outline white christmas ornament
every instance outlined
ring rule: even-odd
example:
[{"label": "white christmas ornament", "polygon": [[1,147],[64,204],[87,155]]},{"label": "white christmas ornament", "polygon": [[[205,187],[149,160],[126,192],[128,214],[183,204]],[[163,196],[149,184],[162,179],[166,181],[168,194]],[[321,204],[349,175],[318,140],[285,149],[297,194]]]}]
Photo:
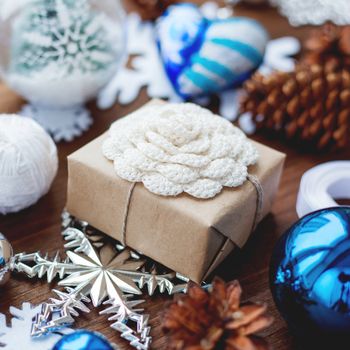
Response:
[{"label": "white christmas ornament", "polygon": [[11,320],[11,325],[7,326],[6,318],[4,314],[0,314],[0,344],[2,344],[1,350],[17,350],[21,349],[26,350],[51,350],[53,347],[62,336],[62,335],[71,333],[73,330],[68,328],[62,329],[58,332],[49,335],[45,337],[35,338],[31,336],[32,320],[42,310],[42,304],[35,307],[28,303],[23,303],[22,308],[19,309],[14,307],[10,307],[10,313],[13,317]]},{"label": "white christmas ornament", "polygon": [[5,214],[12,212],[16,212],[33,204],[42,196],[47,193],[57,172],[58,164],[57,150],[53,141],[40,125],[31,119],[14,115],[0,115],[0,213]]},{"label": "white christmas ornament", "polygon": [[197,198],[211,198],[220,193],[224,186],[235,187],[242,185],[246,181],[248,174],[248,166],[255,164],[258,158],[258,152],[242,132],[228,121],[212,113],[208,110],[191,103],[169,104],[148,106],[114,123],[111,127],[108,138],[103,145],[103,152],[106,157],[114,162],[116,172],[118,176],[131,182],[142,182],[148,190],[159,195],[170,196],[175,196],[185,192]]},{"label": "white christmas ornament", "polygon": [[30,106],[22,110],[25,114],[39,121],[54,137],[58,141],[62,139],[70,140],[88,128],[92,121],[88,112],[82,105],[95,96],[109,81],[116,72],[124,54],[125,42],[124,34],[123,15],[120,1],[108,0],[37,0],[25,1],[17,6],[4,5],[0,8],[1,22],[0,31],[7,34],[0,42],[0,64],[2,68],[3,77],[14,90],[30,101]]}]

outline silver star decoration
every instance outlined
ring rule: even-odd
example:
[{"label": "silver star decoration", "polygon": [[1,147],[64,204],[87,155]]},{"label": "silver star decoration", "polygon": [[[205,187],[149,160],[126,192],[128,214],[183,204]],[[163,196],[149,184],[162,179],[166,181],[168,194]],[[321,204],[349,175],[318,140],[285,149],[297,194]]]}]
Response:
[{"label": "silver star decoration", "polygon": [[125,247],[94,229],[85,222],[75,219],[65,212],[62,217],[63,227],[63,236],[67,242],[65,246],[67,256],[62,260],[58,252],[51,260],[47,255],[42,255],[38,252],[30,254],[20,253],[15,256],[12,268],[15,272],[24,273],[31,278],[37,277],[41,278],[45,277],[50,284],[58,276],[58,285],[64,287],[65,291],[53,290],[57,297],[44,304],[41,313],[37,315],[33,322],[32,331],[32,336],[41,336],[57,330],[74,322],[74,318],[79,316],[79,312],[89,312],[87,305],[90,301],[95,308],[103,303],[107,308],[100,313],[108,315],[114,329],[136,349],[145,350],[149,349],[151,343],[150,328],[148,324],[149,316],[143,313],[143,309],[137,307],[145,301],[133,298],[142,294],[144,289],[150,296],[156,292],[172,294],[186,291],[188,279],[137,253]]},{"label": "silver star decoration", "polygon": [[86,255],[79,254],[71,251],[67,251],[67,255],[72,263],[80,267],[79,271],[73,273],[68,277],[58,283],[61,286],[78,286],[85,282],[89,283],[91,287],[89,293],[93,304],[96,308],[107,296],[111,299],[119,300],[122,296],[122,293],[126,293],[138,295],[143,294],[132,279],[124,275],[126,271],[137,271],[146,263],[142,260],[133,260],[129,261],[131,257],[129,251],[125,250],[111,258],[109,254],[105,255],[105,250],[98,255],[92,247],[86,253]]}]

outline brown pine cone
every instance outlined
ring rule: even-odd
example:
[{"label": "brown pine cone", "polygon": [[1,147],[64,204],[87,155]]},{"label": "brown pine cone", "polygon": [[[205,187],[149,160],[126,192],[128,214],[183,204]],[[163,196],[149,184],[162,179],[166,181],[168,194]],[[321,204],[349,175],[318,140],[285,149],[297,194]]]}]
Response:
[{"label": "brown pine cone", "polygon": [[276,72],[269,76],[265,77],[258,73],[245,83],[246,96],[241,103],[241,112],[251,112],[258,128],[277,131],[288,138],[296,140],[300,145],[315,148],[319,150],[333,148],[338,150],[350,144],[350,72],[344,68],[339,62],[331,61],[322,66],[318,65],[306,65],[302,64],[297,66],[295,72],[289,73]]},{"label": "brown pine cone", "polygon": [[204,290],[198,285],[191,284],[187,294],[181,296],[169,306],[164,315],[163,324],[163,329],[168,336],[167,348],[170,350],[264,350],[268,349],[267,343],[263,339],[252,334],[261,330],[269,326],[272,322],[272,318],[265,315],[266,310],[266,306],[257,304],[240,305],[240,299],[242,291],[238,281],[234,281],[226,284],[223,280],[216,278],[213,283],[212,289],[209,292]]},{"label": "brown pine cone", "polygon": [[321,28],[314,30],[304,44],[306,51],[303,61],[309,64],[318,64],[322,65],[330,61],[335,61],[340,65],[349,70],[350,70],[350,26],[338,26],[329,22]]},{"label": "brown pine cone", "polygon": [[161,16],[166,9],[171,5],[179,1],[175,0],[132,0],[132,2],[135,6],[140,15],[143,20],[154,20]]}]

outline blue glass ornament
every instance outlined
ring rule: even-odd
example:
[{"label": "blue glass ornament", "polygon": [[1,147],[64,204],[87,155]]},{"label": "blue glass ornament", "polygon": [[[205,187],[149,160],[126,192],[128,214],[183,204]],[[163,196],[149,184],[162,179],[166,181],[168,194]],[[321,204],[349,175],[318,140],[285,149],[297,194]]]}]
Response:
[{"label": "blue glass ornament", "polygon": [[248,18],[238,17],[221,20],[210,20],[204,17],[196,5],[185,3],[180,3],[169,7],[157,23],[157,38],[161,56],[168,76],[178,94],[187,99],[219,92],[223,90],[240,84],[249,77],[254,70],[262,63],[265,49],[268,39],[267,31],[256,21]]},{"label": "blue glass ornament", "polygon": [[293,331],[300,336],[308,335],[327,338],[350,337],[350,207],[336,207],[317,211],[307,215],[294,224],[281,238],[275,247],[270,266],[270,281],[272,293],[277,307]]},{"label": "blue glass ornament", "polygon": [[116,350],[116,348],[112,347],[106,339],[101,335],[95,332],[85,330],[81,330],[64,336],[57,342],[52,350]]}]

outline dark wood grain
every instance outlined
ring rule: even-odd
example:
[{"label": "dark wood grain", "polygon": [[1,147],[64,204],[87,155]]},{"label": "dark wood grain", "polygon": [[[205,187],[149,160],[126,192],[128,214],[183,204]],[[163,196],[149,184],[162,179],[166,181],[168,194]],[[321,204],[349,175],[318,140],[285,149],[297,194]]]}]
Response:
[{"label": "dark wood grain", "polygon": [[[276,319],[274,325],[264,333],[274,350],[285,350],[293,348],[293,340],[273,304],[268,283],[268,266],[272,249],[277,239],[297,218],[295,211],[296,196],[301,175],[309,168],[322,162],[334,159],[349,159],[350,151],[333,154],[303,154],[284,144],[277,139],[269,139],[263,136],[253,136],[254,139],[287,153],[288,157],[279,192],[271,213],[259,226],[243,250],[229,257],[225,263],[218,269],[217,274],[228,280],[237,278],[241,281],[244,291],[244,300],[262,301],[268,304],[270,311]],[[94,119],[94,126],[81,137],[70,143],[62,143],[58,144],[60,166],[58,174],[49,193],[35,205],[19,213],[0,217],[0,231],[4,233],[12,243],[16,252],[31,252],[39,250],[53,253],[57,250],[62,250],[62,240],[60,234],[60,214],[65,204],[67,175],[66,156],[96,137],[107,129],[112,121],[136,109],[147,101],[147,97],[143,91],[135,103],[124,107],[117,105],[106,111],[99,111],[92,102],[90,106]],[[14,277],[0,292],[1,312],[6,313],[10,305],[19,306],[26,301],[36,304],[46,301],[52,294],[51,289],[55,284],[49,285],[42,281],[32,280],[22,277]],[[239,6],[235,14],[249,16],[259,19],[268,29],[272,37],[292,35],[302,39],[308,34],[308,28],[293,28],[273,9],[262,7],[249,7]],[[80,317],[76,325],[101,332],[122,349],[129,349],[128,345],[109,327],[109,323],[104,316],[98,316],[98,310],[93,310],[90,314]],[[147,297],[146,309],[151,315],[152,334],[154,338],[153,349],[164,349],[165,341],[160,328],[160,314],[169,298],[162,296],[157,296],[151,299]],[[23,102],[5,87],[0,85],[0,112],[15,112]]]}]

